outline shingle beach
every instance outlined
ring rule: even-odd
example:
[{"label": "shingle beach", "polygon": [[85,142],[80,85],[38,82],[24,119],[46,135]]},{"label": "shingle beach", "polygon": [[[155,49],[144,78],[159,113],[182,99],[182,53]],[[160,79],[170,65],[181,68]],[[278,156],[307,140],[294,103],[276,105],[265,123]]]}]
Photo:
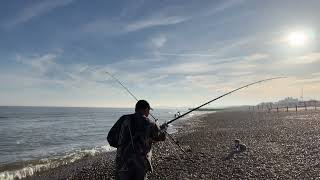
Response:
[{"label": "shingle beach", "polygon": [[[187,153],[184,153],[175,145],[166,140],[155,145],[153,152],[153,162],[154,172],[148,175],[148,179],[265,179],[316,179],[320,177],[320,111],[280,112],[269,112],[229,111],[212,113],[195,117],[184,122],[181,129],[173,135],[183,149]],[[39,173],[34,176],[26,179],[114,179],[114,160],[115,152],[86,157],[71,164],[61,166],[57,168]],[[233,139],[239,139],[248,146],[246,152],[241,153],[230,156],[230,147],[233,143]]]}]

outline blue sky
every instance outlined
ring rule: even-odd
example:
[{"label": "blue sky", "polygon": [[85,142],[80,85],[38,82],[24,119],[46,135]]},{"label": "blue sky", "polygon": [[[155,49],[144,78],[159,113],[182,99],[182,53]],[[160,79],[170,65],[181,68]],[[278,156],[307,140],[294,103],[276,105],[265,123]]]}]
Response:
[{"label": "blue sky", "polygon": [[[257,80],[278,76],[287,76],[287,79],[274,81],[249,88],[227,97],[211,105],[216,106],[254,104],[263,101],[275,101],[287,96],[299,97],[303,87],[305,98],[319,98],[320,83],[319,14],[320,1],[284,1],[223,0],[183,1],[104,1],[66,0],[0,1],[0,105],[71,106],[126,107],[133,106],[135,102],[124,90],[105,73],[107,71],[112,73],[131,89],[136,96],[150,101],[153,106],[195,106],[235,88]],[[295,31],[303,34],[304,42],[297,45],[290,44],[288,37]]]}]

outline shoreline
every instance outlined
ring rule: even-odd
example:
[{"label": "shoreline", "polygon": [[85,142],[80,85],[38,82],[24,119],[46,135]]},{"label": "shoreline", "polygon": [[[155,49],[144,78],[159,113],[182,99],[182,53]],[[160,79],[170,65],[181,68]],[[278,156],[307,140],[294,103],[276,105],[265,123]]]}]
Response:
[{"label": "shoreline", "polygon": [[[176,133],[172,134],[186,152],[186,154],[182,153],[176,145],[173,145],[168,142],[160,142],[155,145],[153,149],[153,162],[154,172],[148,174],[148,179],[262,179],[305,179],[316,178],[320,169],[320,154],[318,149],[320,142],[320,111],[292,112],[282,112],[276,113],[258,112],[234,111],[232,112],[220,112],[207,114],[198,116],[184,122],[183,128]],[[95,156],[87,157],[68,165],[62,166],[48,171],[42,172],[26,179],[114,179],[114,154],[110,153],[106,153]],[[236,154],[230,158],[226,159],[230,153],[230,147],[233,143],[233,139],[241,139],[242,142],[247,145],[247,151],[242,153]]]}]

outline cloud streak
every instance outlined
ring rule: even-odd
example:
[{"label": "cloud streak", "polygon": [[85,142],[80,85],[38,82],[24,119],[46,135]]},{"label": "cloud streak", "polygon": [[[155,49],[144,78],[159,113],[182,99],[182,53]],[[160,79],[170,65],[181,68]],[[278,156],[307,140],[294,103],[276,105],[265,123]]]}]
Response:
[{"label": "cloud streak", "polygon": [[83,27],[83,31],[88,32],[96,32],[111,36],[114,35],[118,35],[126,33],[134,32],[139,31],[150,28],[165,26],[174,25],[181,23],[187,20],[189,18],[178,16],[168,16],[162,15],[164,16],[156,17],[158,16],[152,17],[147,17],[143,19],[130,22],[126,22],[119,20],[116,21],[108,19],[109,18],[103,19],[99,19],[93,22],[91,22],[87,24]]},{"label": "cloud streak", "polygon": [[218,55],[214,54],[210,54],[194,53],[157,53],[157,55],[164,56],[171,56],[186,57],[215,57]]},{"label": "cloud streak", "polygon": [[156,37],[151,38],[151,42],[150,43],[151,47],[153,47],[157,49],[163,47],[167,41],[168,40],[166,36],[162,34],[163,35],[154,36]]},{"label": "cloud streak", "polygon": [[38,2],[40,3],[36,3],[24,8],[16,17],[12,19],[8,22],[5,25],[6,28],[11,28],[20,24],[26,23],[32,19],[45,14],[59,7],[62,7],[70,4],[75,1],[73,0],[46,0],[42,1]]},{"label": "cloud streak", "polygon": [[16,55],[16,58],[17,62],[30,66],[33,70],[38,72],[42,74],[44,74],[49,71],[48,70],[54,66],[56,66],[55,60],[59,55],[57,54],[52,54],[54,53],[50,54],[31,56],[25,57],[21,55]]},{"label": "cloud streak", "polygon": [[306,55],[301,56],[299,57],[294,60],[290,61],[290,63],[299,64],[309,64],[317,62],[320,62],[320,53],[318,52],[316,53],[310,53]]},{"label": "cloud streak", "polygon": [[145,19],[138,21],[133,22],[129,24],[125,27],[125,31],[127,32],[131,32],[140,30],[153,27],[161,26],[165,26],[178,24],[183,22],[187,20],[189,18],[177,16],[168,16],[166,17],[153,17]]},{"label": "cloud streak", "polygon": [[311,52],[303,55],[287,57],[279,61],[274,62],[273,65],[277,66],[281,66],[285,68],[285,66],[297,67],[298,65],[305,66],[311,65],[320,62],[320,52]]},{"label": "cloud streak", "polygon": [[222,1],[224,2],[220,4],[213,9],[214,10],[210,12],[212,13],[217,13],[233,7],[243,3],[246,1],[244,0],[228,0],[226,1]]}]

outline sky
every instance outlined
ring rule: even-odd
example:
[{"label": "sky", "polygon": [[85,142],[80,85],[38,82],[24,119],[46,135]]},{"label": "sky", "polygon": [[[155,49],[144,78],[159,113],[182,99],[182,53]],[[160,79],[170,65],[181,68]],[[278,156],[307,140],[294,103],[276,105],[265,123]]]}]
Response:
[{"label": "sky", "polygon": [[255,85],[221,99],[211,104],[212,107],[236,105],[253,105],[262,102],[277,101],[289,96],[300,98],[303,90],[304,99],[320,99],[320,53],[319,34],[320,26],[319,15],[320,1],[278,0],[261,1],[245,0],[205,0],[199,1],[175,0],[148,1],[142,0],[129,1],[73,0],[25,0],[0,1],[0,105],[43,106],[110,107],[133,107],[136,101],[113,79],[106,72],[113,74],[138,98],[148,100],[153,107],[194,107],[238,87],[262,79],[280,76],[285,76],[286,78]]}]

